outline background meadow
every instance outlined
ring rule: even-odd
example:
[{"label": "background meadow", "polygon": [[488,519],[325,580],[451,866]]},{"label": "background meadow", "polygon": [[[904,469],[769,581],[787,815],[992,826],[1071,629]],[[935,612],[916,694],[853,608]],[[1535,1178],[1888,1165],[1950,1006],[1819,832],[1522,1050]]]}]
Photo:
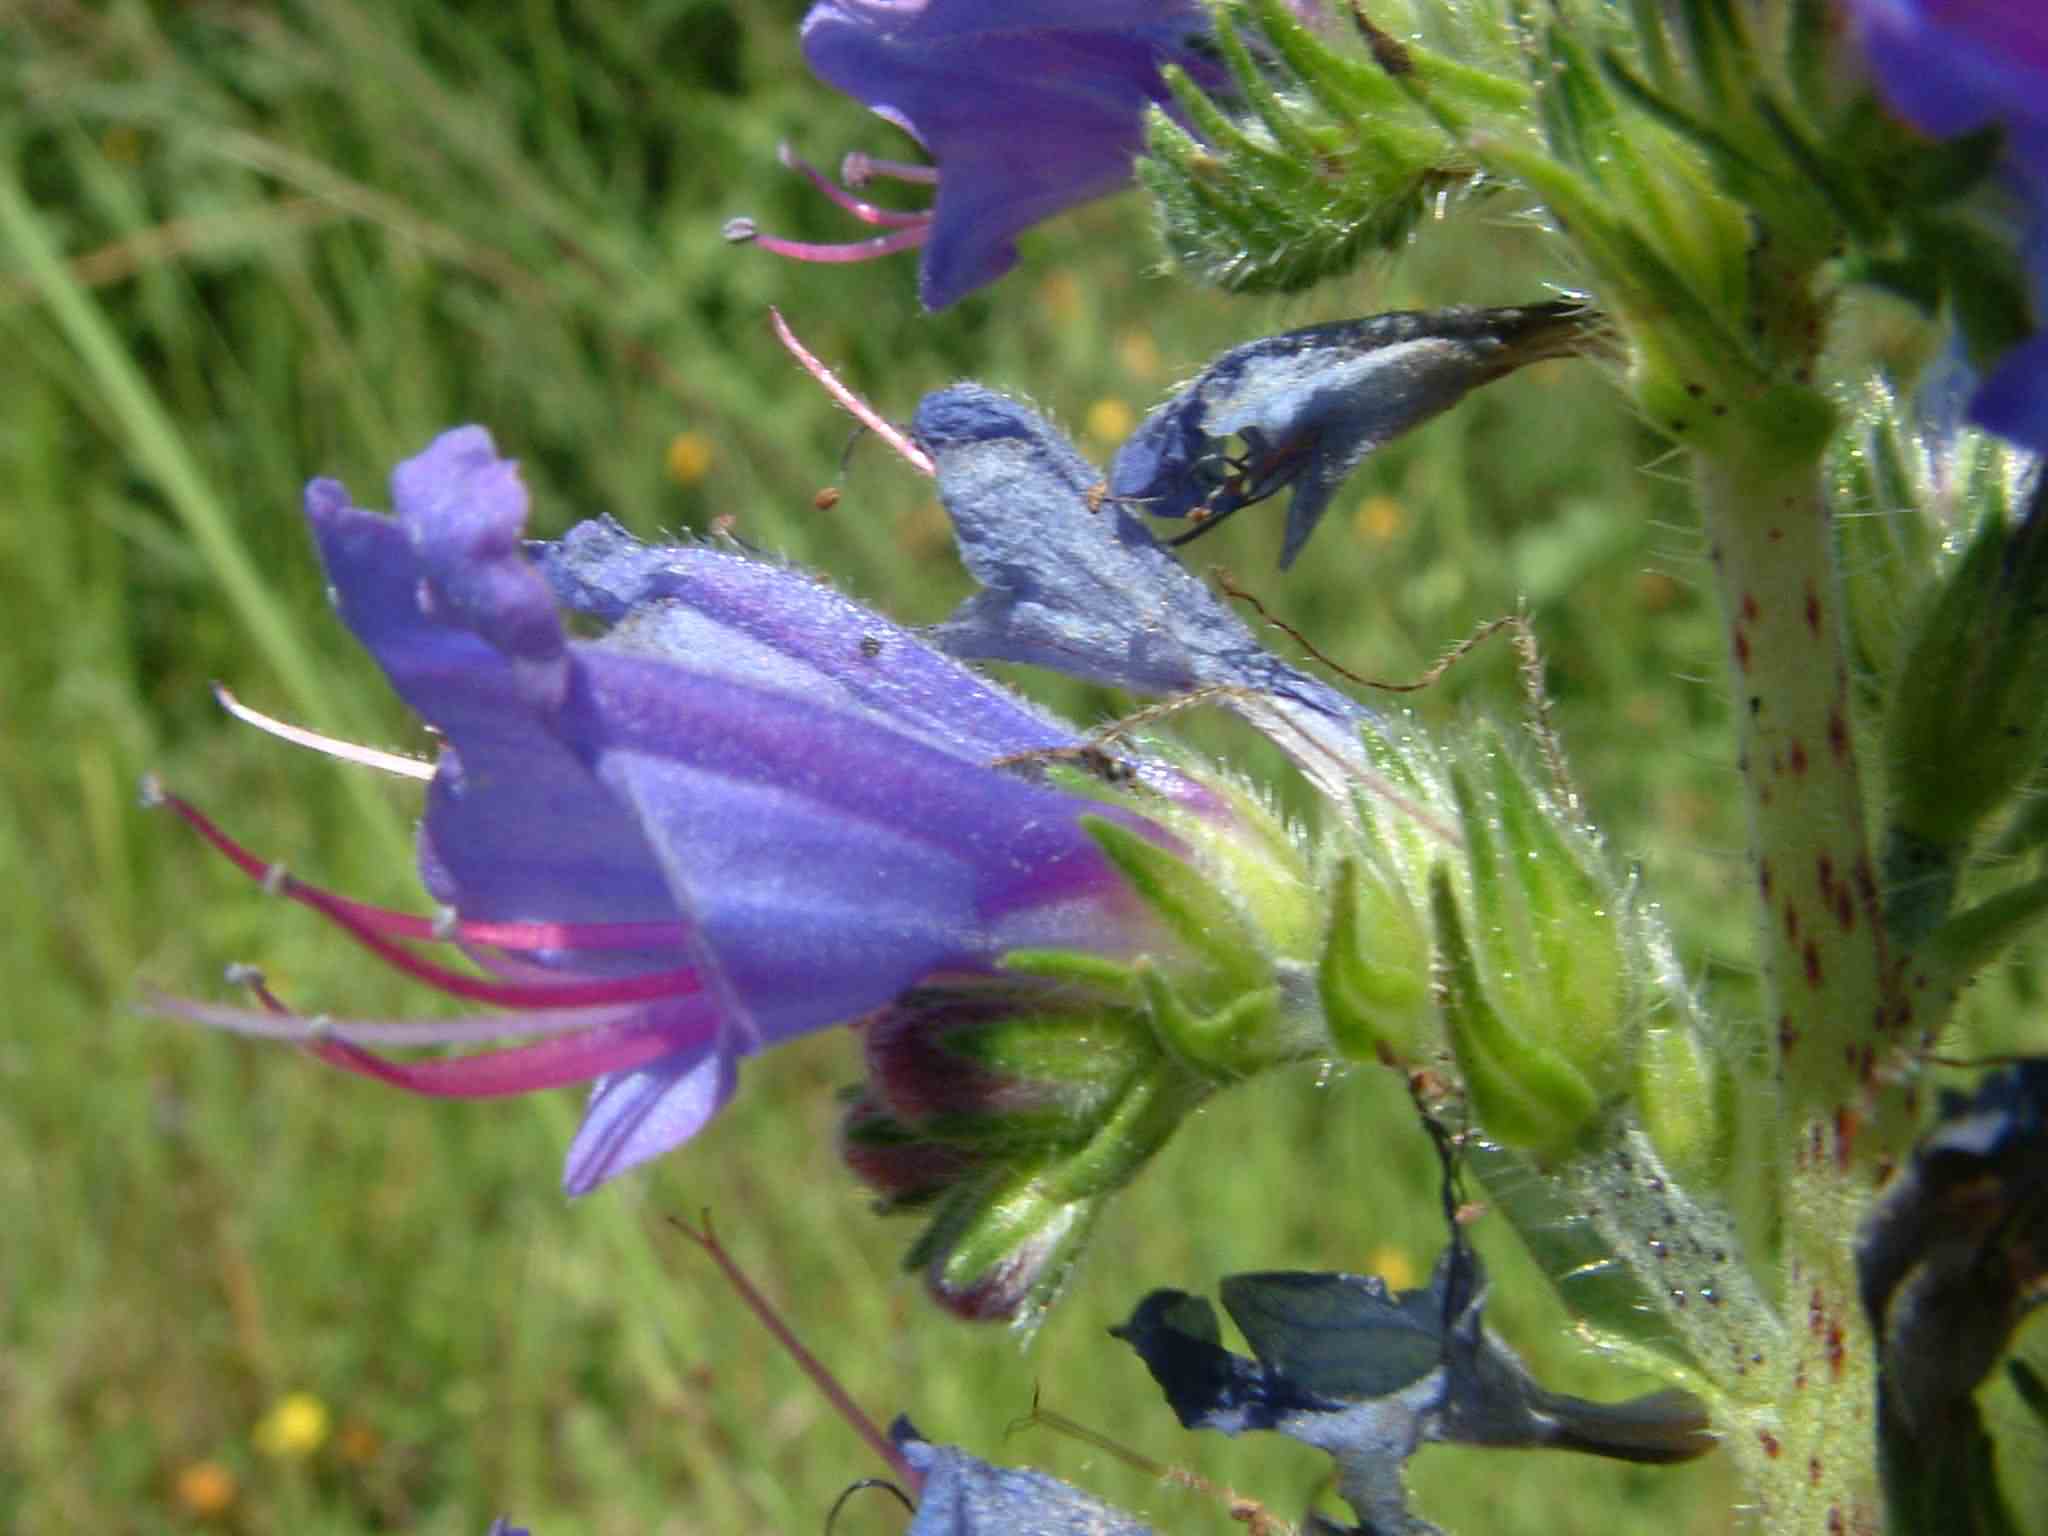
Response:
[{"label": "background meadow", "polygon": [[[769,336],[768,303],[888,415],[962,376],[1034,398],[1099,461],[1148,406],[1225,344],[1299,324],[1396,307],[1535,299],[1569,277],[1508,205],[1460,209],[1458,238],[1424,227],[1411,260],[1289,301],[1228,299],[1159,276],[1140,198],[1101,203],[1035,233],[1014,275],[938,318],[916,310],[911,260],[815,269],[720,242],[726,217],[822,240],[858,233],[774,157],[784,138],[826,167],[851,147],[898,153],[891,130],[810,79],[794,50],[800,0],[99,5],[15,0],[0,9],[0,555],[9,631],[0,659],[0,971],[0,1529],[479,1533],[501,1511],[542,1532],[816,1532],[841,1488],[879,1470],[668,1220],[709,1209],[724,1239],[865,1405],[992,1458],[1046,1466],[1183,1532],[1233,1530],[1220,1507],[1044,1428],[1005,1432],[1033,1400],[1298,1515],[1323,1468],[1317,1454],[1269,1436],[1238,1443],[1181,1432],[1135,1357],[1103,1334],[1152,1285],[1211,1291],[1222,1273],[1272,1267],[1377,1269],[1414,1284],[1441,1246],[1429,1149],[1383,1074],[1278,1077],[1222,1098],[1118,1201],[1093,1258],[1033,1345],[941,1316],[897,1265],[915,1226],[876,1218],[834,1152],[835,1090],[858,1073],[852,1040],[827,1034],[748,1063],[738,1101],[702,1139],[654,1168],[571,1205],[556,1184],[578,1096],[448,1106],[410,1100],[295,1056],[136,1013],[139,985],[221,997],[223,964],[251,960],[307,1012],[397,1014],[429,1004],[302,912],[263,898],[170,819],[136,809],[136,779],[153,768],[269,858],[364,899],[419,906],[406,845],[416,790],[299,752],[223,719],[207,683],[323,730],[417,753],[431,748],[330,614],[297,508],[307,478],[332,473],[379,506],[385,471],[450,423],[482,421],[524,466],[541,535],[608,511],[644,537],[729,526],[904,618],[936,620],[967,590],[930,486],[850,427]],[[1188,552],[1195,568],[1220,562],[1326,650],[1373,677],[1409,680],[1476,625],[1526,601],[1546,651],[1556,722],[1592,811],[1669,911],[1689,963],[1729,1008],[1744,1004],[1741,862],[1725,753],[1719,633],[1682,487],[1592,368],[1554,363],[1491,388],[1358,475],[1298,571],[1278,577],[1279,509],[1255,510]],[[1415,1466],[1426,1512],[1465,1533],[1725,1530],[1733,1518],[1717,1458],[1680,1471],[1436,1449]],[[1492,1318],[1558,1385],[1613,1396],[1637,1385],[1575,1349],[1501,1235],[1479,1224],[1498,1282]],[[1524,713],[1512,651],[1496,640],[1405,704],[1432,722]],[[1175,728],[1274,777],[1257,742],[1192,715]],[[840,1515],[844,1536],[900,1529],[894,1502],[866,1493]],[[1116,716],[1129,699],[1029,682],[1088,721]]]}]

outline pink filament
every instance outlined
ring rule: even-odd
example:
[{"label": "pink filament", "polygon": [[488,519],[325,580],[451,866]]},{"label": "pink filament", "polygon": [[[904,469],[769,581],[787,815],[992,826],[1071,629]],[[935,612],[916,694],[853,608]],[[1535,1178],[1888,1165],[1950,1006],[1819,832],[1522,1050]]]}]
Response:
[{"label": "pink filament", "polygon": [[891,234],[858,242],[827,244],[794,241],[758,233],[753,236],[752,242],[778,255],[802,261],[831,264],[850,264],[874,259],[917,247],[925,243],[929,235],[929,220]]},{"label": "pink filament", "polygon": [[831,201],[863,223],[888,228],[921,227],[930,224],[931,216],[928,211],[903,211],[886,209],[854,196],[799,156],[785,144],[778,151],[782,164],[800,173]]},{"label": "pink filament", "polygon": [[384,1058],[337,1035],[315,1035],[306,1040],[307,1050],[329,1064],[424,1096],[471,1098],[505,1096],[587,1081],[606,1074],[632,1070],[700,1043],[643,1025],[631,1027],[618,1026],[467,1057],[406,1063]]},{"label": "pink filament", "polygon": [[797,338],[777,308],[770,305],[769,312],[772,327],[779,341],[843,408],[890,446],[910,464],[928,477],[935,475],[935,465],[929,456],[841,380]]},{"label": "pink filament", "polygon": [[[427,961],[393,938],[425,942],[459,940],[498,947],[561,950],[626,947],[670,947],[681,943],[685,932],[679,923],[589,925],[587,930],[610,943],[585,943],[585,924],[445,924],[352,901],[278,872],[229,836],[185,799],[164,791],[162,801],[248,876],[330,919],[363,946],[400,971],[451,995],[504,1007],[531,1009],[648,1001],[691,994],[702,989],[697,971],[688,968],[582,981],[511,984],[468,975]],[[622,931],[637,941],[630,946],[620,944]]]},{"label": "pink filament", "polygon": [[[525,1045],[458,1058],[403,1064],[375,1054],[308,1018],[300,1038],[309,1053],[333,1066],[426,1096],[468,1098],[506,1096],[587,1081],[606,1074],[631,1070],[676,1053],[713,1043],[717,1021],[706,1009],[687,1021],[693,1027],[680,1032],[669,1019],[657,1027],[638,1009],[624,1020]],[[249,974],[245,981],[267,1015],[300,1019],[272,992],[260,975]],[[175,1010],[197,1019],[204,1010],[182,1007]],[[506,1019],[507,1033],[519,1025]]]},{"label": "pink filament", "polygon": [[912,184],[937,185],[939,178],[939,167],[872,157],[863,152],[852,151],[842,159],[841,178],[849,187],[858,188],[875,179],[889,179]]}]

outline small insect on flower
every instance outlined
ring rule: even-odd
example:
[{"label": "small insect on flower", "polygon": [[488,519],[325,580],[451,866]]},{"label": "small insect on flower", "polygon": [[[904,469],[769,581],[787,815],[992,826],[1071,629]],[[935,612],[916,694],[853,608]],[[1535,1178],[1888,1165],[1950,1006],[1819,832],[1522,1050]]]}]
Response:
[{"label": "small insect on flower", "polygon": [[1578,301],[1565,300],[1523,307],[1396,312],[1297,330],[1243,344],[1220,355],[1182,391],[1150,413],[1120,449],[1110,467],[1105,493],[1153,516],[1186,518],[1196,526],[1171,542],[1179,545],[1212,529],[1235,512],[1293,488],[1280,565],[1291,565],[1345,479],[1372,452],[1458,403],[1468,392],[1533,362],[1588,353],[1601,345],[1603,318]]}]

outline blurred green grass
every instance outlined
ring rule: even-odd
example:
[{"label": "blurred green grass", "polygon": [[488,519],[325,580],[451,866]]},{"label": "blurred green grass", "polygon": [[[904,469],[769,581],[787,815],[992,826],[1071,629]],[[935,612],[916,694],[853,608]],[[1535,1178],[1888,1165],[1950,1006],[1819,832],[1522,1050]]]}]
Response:
[{"label": "blurred green grass", "polygon": [[[994,1458],[1044,1464],[1181,1531],[1230,1529],[1223,1511],[1041,1429],[1004,1436],[1032,1399],[1298,1514],[1320,1459],[1268,1436],[1240,1444],[1180,1432],[1134,1359],[1101,1332],[1153,1284],[1205,1290],[1234,1269],[1427,1264],[1438,1244],[1428,1150],[1378,1075],[1261,1082],[1208,1110],[1116,1208],[1098,1254],[1033,1347],[940,1317],[896,1264],[913,1228],[876,1219],[833,1155],[834,1089],[857,1069],[848,1041],[824,1036],[748,1064],[740,1100],[702,1139],[649,1172],[571,1206],[556,1185],[577,1098],[456,1105],[417,1103],[271,1050],[135,1014],[138,984],[219,996],[224,962],[254,960],[305,1007],[375,1016],[422,1003],[303,914],[266,900],[133,800],[145,768],[216,809],[258,850],[363,899],[419,904],[405,848],[411,795],[225,723],[206,683],[338,734],[418,750],[425,742],[330,615],[296,509],[307,477],[335,473],[376,505],[387,468],[449,423],[481,420],[524,465],[540,534],[605,511],[649,537],[721,518],[906,618],[933,620],[966,590],[929,488],[867,442],[844,460],[849,428],[767,334],[768,303],[888,414],[964,375],[1035,398],[1100,457],[1126,422],[1223,344],[1332,316],[1419,304],[1527,301],[1550,277],[1539,235],[1512,222],[1422,233],[1414,260],[1291,303],[1228,300],[1156,277],[1137,199],[1099,204],[1033,234],[1018,273],[939,318],[916,312],[910,261],[809,269],[720,243],[726,216],[818,239],[851,233],[774,155],[786,137],[822,164],[889,131],[809,79],[793,48],[800,3],[72,5],[18,5],[0,59],[0,337],[10,354],[0,426],[0,555],[10,620],[0,752],[0,978],[14,1004],[0,1047],[0,1529],[479,1532],[501,1510],[544,1532],[814,1530],[848,1482],[879,1471],[665,1219],[710,1209],[727,1241],[865,1404]],[[1671,912],[1690,963],[1741,1003],[1740,832],[1730,814],[1717,631],[1682,490],[1599,377],[1556,365],[1497,386],[1358,476],[1296,575],[1277,578],[1278,511],[1249,514],[1196,548],[1361,672],[1401,680],[1525,597],[1545,645],[1559,725],[1592,810]],[[1426,1509],[1453,1529],[1502,1533],[1726,1528],[1731,1494],[1716,1460],[1677,1472],[1432,1450],[1417,1465]],[[1630,1386],[1562,1341],[1555,1306],[1496,1241],[1497,1322],[1562,1385],[1609,1394]],[[1411,703],[1429,721],[1521,711],[1512,654],[1496,641]],[[337,1432],[297,1459],[261,1451],[254,1428],[291,1392],[326,1404]],[[874,1494],[849,1504],[838,1532],[895,1530],[894,1505]],[[223,1509],[202,1517],[186,1477],[213,1464],[234,1480]],[[1190,720],[1188,734],[1276,771],[1227,726]],[[1044,694],[1093,719],[1129,701],[1052,686]]]}]

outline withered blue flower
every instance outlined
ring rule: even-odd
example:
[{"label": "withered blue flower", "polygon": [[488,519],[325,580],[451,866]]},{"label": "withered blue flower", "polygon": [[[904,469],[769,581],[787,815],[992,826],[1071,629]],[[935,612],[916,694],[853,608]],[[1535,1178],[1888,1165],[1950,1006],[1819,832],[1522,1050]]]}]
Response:
[{"label": "withered blue flower", "polygon": [[1120,449],[1108,473],[1107,494],[1151,516],[1193,519],[1195,527],[1176,544],[1213,528],[1234,512],[1292,488],[1280,565],[1291,566],[1343,483],[1369,454],[1455,405],[1470,391],[1530,363],[1587,350],[1605,322],[1578,302],[1560,301],[1516,308],[1394,312],[1310,327],[1248,342],[1222,353],[1181,391],[1150,413]]},{"label": "withered blue flower", "polygon": [[1369,1530],[1420,1536],[1437,1529],[1408,1511],[1405,1464],[1424,1443],[1563,1449],[1651,1464],[1690,1460],[1714,1448],[1703,1403],[1685,1391],[1666,1390],[1610,1404],[1544,1389],[1484,1320],[1487,1285],[1482,1264],[1457,1222],[1456,1170],[1449,1136],[1431,1125],[1443,1169],[1442,1198],[1451,1238],[1426,1287],[1394,1292],[1379,1277],[1340,1273],[1276,1272],[1228,1276],[1221,1282],[1222,1303],[1247,1339],[1253,1359],[1224,1349],[1214,1307],[1205,1299],[1176,1290],[1156,1290],[1141,1300],[1128,1322],[1109,1331],[1137,1351],[1183,1425],[1231,1434],[1271,1429],[1328,1452],[1336,1464],[1340,1491]]}]

